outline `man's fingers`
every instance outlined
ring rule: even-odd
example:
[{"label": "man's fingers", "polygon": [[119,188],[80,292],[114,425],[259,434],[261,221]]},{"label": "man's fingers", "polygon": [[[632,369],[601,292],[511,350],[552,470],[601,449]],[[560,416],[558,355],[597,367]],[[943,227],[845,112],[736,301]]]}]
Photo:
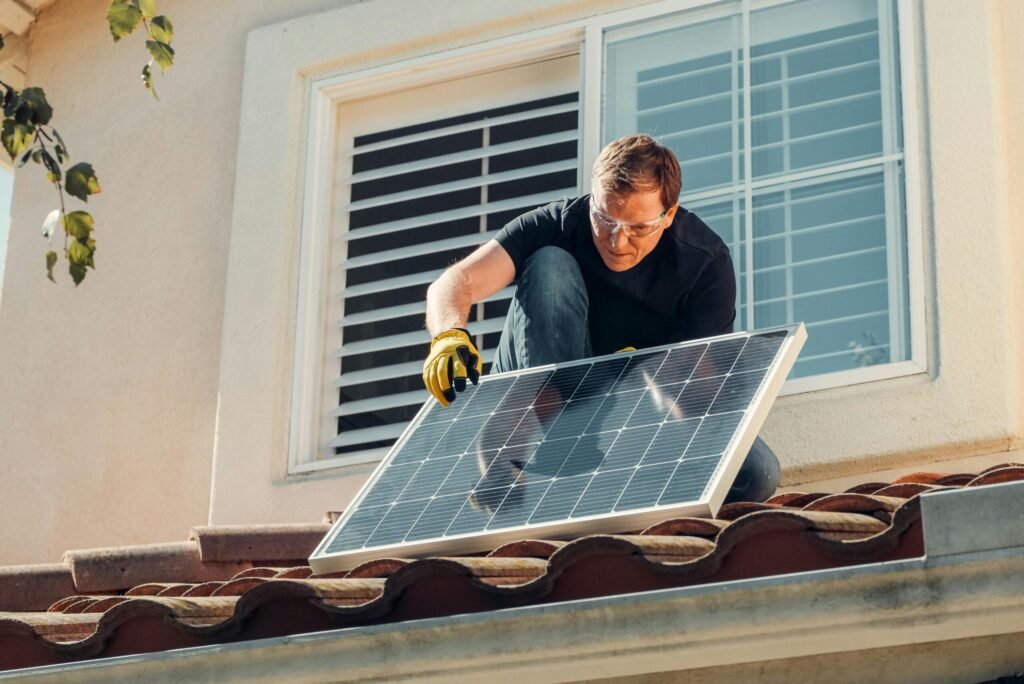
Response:
[{"label": "man's fingers", "polygon": [[437,376],[438,386],[447,402],[452,402],[455,398],[455,392],[451,385],[451,356],[443,356],[438,360],[436,378]]},{"label": "man's fingers", "polygon": [[450,400],[446,397],[442,381],[442,375],[441,370],[445,362],[443,356],[433,360],[427,373],[429,376],[429,388],[432,395],[444,406],[450,405]]},{"label": "man's fingers", "polygon": [[463,346],[456,349],[459,355],[466,372],[468,379],[472,381],[474,385],[478,384],[480,373],[480,369],[481,365],[479,356],[470,352],[468,347]]}]

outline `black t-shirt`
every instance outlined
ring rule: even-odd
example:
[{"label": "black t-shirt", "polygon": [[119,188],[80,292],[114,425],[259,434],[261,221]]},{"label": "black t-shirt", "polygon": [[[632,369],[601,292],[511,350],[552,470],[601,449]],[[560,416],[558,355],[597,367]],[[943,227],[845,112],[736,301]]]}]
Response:
[{"label": "black t-shirt", "polygon": [[593,353],[597,355],[610,353],[627,346],[643,348],[732,332],[735,315],[735,276],[728,248],[716,234],[694,214],[680,207],[670,227],[663,231],[656,247],[634,267],[620,273],[607,268],[593,242],[589,211],[590,195],[554,202],[524,214],[504,226],[495,237],[512,259],[518,276],[527,258],[543,246],[558,246],[573,255],[580,267],[590,298],[589,320]]}]

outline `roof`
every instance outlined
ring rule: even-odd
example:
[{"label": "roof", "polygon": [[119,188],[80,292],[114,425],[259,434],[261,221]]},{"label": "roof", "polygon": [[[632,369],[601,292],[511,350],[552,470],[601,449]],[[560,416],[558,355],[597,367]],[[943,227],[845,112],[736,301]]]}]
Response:
[{"label": "roof", "polygon": [[1023,465],[1006,464],[978,473],[953,474],[917,473],[893,482],[865,483],[842,493],[785,493],[764,502],[724,505],[715,519],[679,518],[664,521],[632,535],[588,535],[569,541],[524,540],[501,546],[484,555],[414,560],[380,558],[346,572],[315,576],[304,561],[328,529],[329,525],[231,526],[193,528],[187,542],[68,552],[59,564],[0,568],[0,670],[354,627],[566,601],[915,558],[924,554],[919,495],[924,492],[1024,480]]}]

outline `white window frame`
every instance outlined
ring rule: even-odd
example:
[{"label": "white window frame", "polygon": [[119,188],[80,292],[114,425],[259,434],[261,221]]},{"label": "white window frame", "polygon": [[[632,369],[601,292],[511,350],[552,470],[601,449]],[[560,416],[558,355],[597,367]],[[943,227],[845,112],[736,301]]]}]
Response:
[{"label": "white window frame", "polygon": [[[379,461],[389,449],[378,448],[337,456],[320,441],[321,421],[325,420],[325,407],[337,404],[337,387],[324,381],[324,356],[338,346],[329,344],[327,325],[332,210],[338,103],[369,97],[578,52],[581,58],[579,184],[581,191],[601,145],[604,32],[672,13],[695,12],[703,19],[734,13],[736,4],[720,5],[717,0],[665,0],[641,7],[604,14],[542,30],[523,33],[503,39],[338,76],[311,79],[306,95],[309,106],[305,177],[302,205],[300,258],[287,475],[301,475],[322,470]],[[925,312],[924,235],[920,212],[920,161],[917,94],[919,78],[913,57],[916,53],[912,0],[896,0],[903,141],[903,208],[905,213],[910,331],[910,352],[908,360],[788,380],[780,394],[791,395],[889,379],[928,372]],[[749,37],[750,12],[794,0],[737,0],[742,12],[744,37]],[[753,188],[764,183],[774,185],[816,175],[817,171],[804,171],[746,184],[747,206],[751,206]],[[887,203],[891,204],[900,182],[886,171]],[[880,164],[880,158],[849,163],[835,170],[849,170]],[[889,255],[891,267],[898,255]],[[748,290],[753,288],[753,279],[748,279]],[[887,219],[888,231],[896,228]]]}]

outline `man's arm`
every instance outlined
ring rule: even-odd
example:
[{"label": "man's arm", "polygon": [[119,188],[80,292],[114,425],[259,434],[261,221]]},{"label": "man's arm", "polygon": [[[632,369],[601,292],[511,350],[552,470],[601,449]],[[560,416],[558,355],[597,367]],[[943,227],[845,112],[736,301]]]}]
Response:
[{"label": "man's arm", "polygon": [[427,390],[445,407],[455,400],[456,393],[465,389],[467,378],[476,384],[482,369],[482,359],[466,330],[469,310],[472,305],[490,296],[512,282],[515,276],[515,265],[505,249],[495,240],[491,240],[445,271],[428,289],[426,303],[426,324],[432,339],[431,351],[424,364],[423,379]]},{"label": "man's arm", "polygon": [[464,259],[447,269],[428,289],[426,301],[426,327],[432,337],[452,328],[466,328],[469,311],[472,305],[490,296],[512,283],[515,278],[515,266],[505,249],[496,241],[492,239],[480,247]]}]

